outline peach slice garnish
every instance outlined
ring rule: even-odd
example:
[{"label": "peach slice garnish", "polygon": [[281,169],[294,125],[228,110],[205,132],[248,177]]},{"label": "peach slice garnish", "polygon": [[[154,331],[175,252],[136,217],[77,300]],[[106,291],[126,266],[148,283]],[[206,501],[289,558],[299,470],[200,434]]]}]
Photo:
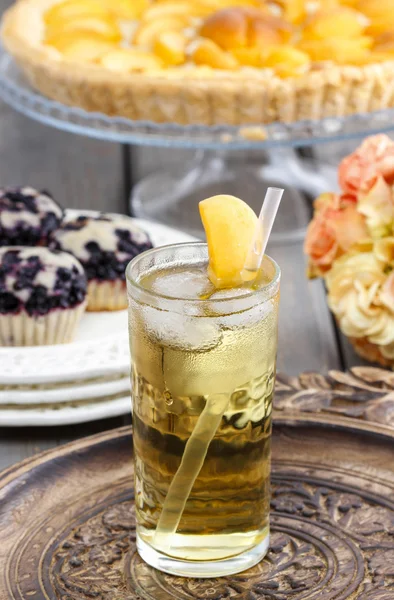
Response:
[{"label": "peach slice garnish", "polygon": [[241,48],[236,48],[232,50],[232,53],[239,63],[239,64],[244,66],[261,67],[262,65],[262,52],[260,48],[253,47],[245,47]]},{"label": "peach slice garnish", "polygon": [[93,62],[99,59],[99,58],[113,49],[114,45],[94,34],[88,34],[84,33],[82,37],[78,37],[78,35],[69,35],[71,34],[56,37],[49,45],[56,48],[63,56],[65,58],[71,61],[82,62]]},{"label": "peach slice garnish", "polygon": [[283,42],[288,41],[292,33],[292,29],[290,25],[280,18],[267,14],[252,8],[238,7],[232,7],[217,12],[211,15],[205,20],[200,29],[200,35],[212,40],[222,48],[228,50],[250,46],[259,46],[264,47],[268,44],[277,44]]},{"label": "peach slice garnish", "polygon": [[70,20],[66,20],[65,22],[56,24],[54,23],[48,26],[46,30],[46,39],[50,40],[62,35],[80,32],[91,32],[109,41],[120,41],[121,37],[120,30],[115,20],[111,17],[102,18],[86,15]]},{"label": "peach slice garnish", "polygon": [[392,8],[393,6],[391,0],[359,0],[357,4],[357,9],[361,11],[364,14],[370,17],[385,16],[392,12]]},{"label": "peach slice garnish", "polygon": [[115,49],[102,56],[100,62],[103,66],[113,71],[122,72],[136,72],[149,71],[159,69],[162,67],[162,63],[160,59],[152,54],[138,49],[133,49],[126,48],[122,49]]},{"label": "peach slice garnish", "polygon": [[104,0],[104,3],[108,5],[109,10],[117,17],[121,19],[128,20],[136,19],[141,17],[144,12],[150,5],[149,0]]},{"label": "peach slice garnish", "polygon": [[199,65],[203,65],[222,70],[230,70],[238,68],[238,62],[234,56],[220,48],[216,43],[208,39],[200,41],[198,45],[194,50],[191,57],[195,64]]},{"label": "peach slice garnish", "polygon": [[248,45],[253,46],[259,46],[264,49],[267,45],[274,44],[287,43],[291,38],[293,33],[293,29],[291,25],[281,18],[270,15],[266,15],[259,13],[256,15],[254,10],[249,20],[248,29]]},{"label": "peach slice garnish", "polygon": [[394,31],[386,32],[377,37],[374,44],[373,51],[387,53],[394,53]]},{"label": "peach slice garnish", "polygon": [[327,11],[322,11],[317,13],[309,22],[303,30],[303,38],[306,40],[314,40],[340,38],[353,38],[361,36],[365,30],[366,24],[365,20],[360,13],[350,8],[344,7]]},{"label": "peach slice garnish", "polygon": [[[340,0],[340,4],[344,6],[347,6],[352,8],[356,8],[359,2],[359,0]],[[337,6],[338,4],[338,0],[324,0],[324,2],[336,2]]]},{"label": "peach slice garnish", "polygon": [[219,10],[224,8],[235,7],[253,7],[261,9],[264,7],[264,2],[260,0],[202,0],[212,6],[213,10]]},{"label": "peach slice garnish", "polygon": [[154,53],[161,58],[165,64],[173,66],[183,64],[186,59],[185,52],[187,40],[181,33],[175,32],[166,32],[161,34],[155,39],[154,46]]},{"label": "peach slice garnish", "polygon": [[173,31],[180,31],[186,27],[188,22],[187,18],[179,16],[170,16],[146,22],[142,21],[135,32],[133,40],[134,44],[146,46],[152,45],[155,39],[162,33]]},{"label": "peach slice garnish", "polygon": [[242,284],[241,273],[245,265],[246,258],[253,240],[258,220],[256,215],[250,206],[237,197],[226,195],[219,195],[204,200],[199,203],[199,209],[207,240],[209,259],[208,275],[216,288],[230,288]]},{"label": "peach slice garnish", "polygon": [[290,77],[295,77],[305,72],[305,69],[310,62],[310,57],[306,53],[291,46],[282,45],[269,49],[263,59],[263,66],[273,68],[278,75],[283,78]]},{"label": "peach slice garnish", "polygon": [[212,10],[208,5],[198,2],[190,2],[180,1],[178,2],[174,1],[170,2],[156,3],[151,5],[144,13],[143,17],[144,21],[152,20],[169,16],[174,16],[201,17],[209,14]]},{"label": "peach slice garnish", "polygon": [[384,16],[377,18],[372,18],[368,27],[366,31],[369,34],[373,36],[378,36],[383,33],[390,32],[394,30],[394,12],[386,17]]},{"label": "peach slice garnish", "polygon": [[235,48],[242,47],[247,45],[248,27],[248,20],[242,9],[236,9],[226,9],[216,12],[208,17],[202,25],[199,32],[201,36],[210,39],[222,48],[227,50]]},{"label": "peach slice garnish", "polygon": [[370,21],[369,25],[367,29],[367,34],[376,35],[394,30],[394,9],[392,0],[361,0],[357,6],[357,7]]},{"label": "peach slice garnish", "polygon": [[320,40],[304,41],[300,43],[299,48],[305,52],[315,61],[334,61],[339,64],[359,64],[366,60],[369,49],[372,45],[373,39],[367,36],[361,36],[358,38],[350,39],[334,38],[330,40]]},{"label": "peach slice garnish", "polygon": [[60,25],[71,19],[77,18],[83,16],[92,16],[105,17],[110,16],[110,12],[103,2],[99,0],[67,0],[63,2],[54,4],[44,15],[44,22],[48,25],[56,24]]},{"label": "peach slice garnish", "polygon": [[278,0],[277,3],[282,9],[282,15],[284,19],[293,24],[299,24],[303,22],[306,16],[306,0]]}]

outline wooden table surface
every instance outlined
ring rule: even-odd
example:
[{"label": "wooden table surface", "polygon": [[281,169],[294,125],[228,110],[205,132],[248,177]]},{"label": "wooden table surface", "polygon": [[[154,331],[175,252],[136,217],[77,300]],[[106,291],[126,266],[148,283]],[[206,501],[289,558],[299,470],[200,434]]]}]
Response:
[{"label": "wooden table surface", "polygon": [[[125,212],[127,204],[127,184],[124,177],[122,149],[120,145],[94,140],[55,130],[35,122],[17,113],[11,108],[0,102],[0,185],[27,184],[51,191],[59,202],[68,207],[98,209]],[[305,261],[301,242],[270,246],[269,251],[282,268],[281,308],[278,359],[278,370],[291,375],[307,370],[314,370],[326,373],[330,369],[346,368],[362,362],[338,333],[327,307],[323,285],[320,281],[308,282],[305,277]],[[131,419],[127,416],[83,425],[45,428],[10,428],[0,427],[0,469],[35,453],[83,436],[128,423]],[[137,175],[141,176],[155,169],[165,167],[169,152],[158,149],[147,149],[137,155]],[[171,160],[185,160],[186,151],[171,151]],[[0,10],[11,4],[10,0],[0,0]],[[303,218],[306,224],[311,213],[307,209]]]}]

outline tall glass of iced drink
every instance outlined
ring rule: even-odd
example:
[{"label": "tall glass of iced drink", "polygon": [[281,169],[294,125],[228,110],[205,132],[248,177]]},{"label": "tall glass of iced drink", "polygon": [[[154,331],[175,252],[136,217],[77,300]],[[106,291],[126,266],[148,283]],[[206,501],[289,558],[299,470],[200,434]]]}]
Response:
[{"label": "tall glass of iced drink", "polygon": [[210,577],[239,572],[257,563],[266,553],[269,542],[269,493],[271,418],[275,372],[280,271],[275,262],[266,256],[257,277],[252,283],[219,288],[208,276],[209,257],[207,244],[189,243],[153,249],[139,256],[130,263],[127,272],[129,299],[129,328],[132,363],[133,427],[135,462],[135,483],[138,551],[146,562],[163,571],[185,576]]}]

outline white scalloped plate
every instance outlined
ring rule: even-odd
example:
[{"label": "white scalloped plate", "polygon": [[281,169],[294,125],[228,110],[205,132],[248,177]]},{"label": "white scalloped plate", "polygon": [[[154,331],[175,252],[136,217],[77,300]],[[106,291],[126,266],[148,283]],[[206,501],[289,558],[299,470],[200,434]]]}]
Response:
[{"label": "white scalloped plate", "polygon": [[[127,374],[129,370],[129,354],[127,328],[127,311],[87,313],[82,317],[81,324],[76,339],[72,344],[35,347],[14,347],[0,348],[0,385],[28,385],[67,382],[76,382],[87,379],[111,377],[118,374]],[[189,235],[164,225],[136,218],[137,223],[148,232],[155,246],[196,240]],[[82,211],[86,214],[94,211]]]},{"label": "white scalloped plate", "polygon": [[14,409],[0,409],[0,427],[45,426],[70,425],[98,420],[106,418],[121,416],[129,413],[131,409],[130,395],[121,398],[76,406],[65,405],[54,408]]},{"label": "white scalloped plate", "polygon": [[4,386],[0,387],[0,407],[6,405],[15,405],[15,409],[19,405],[26,407],[33,405],[46,405],[58,403],[81,403],[94,400],[101,400],[105,398],[124,396],[130,393],[130,379],[128,375],[125,376],[121,375],[114,378],[106,379],[89,380],[89,383],[84,384],[80,382],[76,385],[70,384],[63,382],[54,386],[44,386],[40,385],[32,386]]}]

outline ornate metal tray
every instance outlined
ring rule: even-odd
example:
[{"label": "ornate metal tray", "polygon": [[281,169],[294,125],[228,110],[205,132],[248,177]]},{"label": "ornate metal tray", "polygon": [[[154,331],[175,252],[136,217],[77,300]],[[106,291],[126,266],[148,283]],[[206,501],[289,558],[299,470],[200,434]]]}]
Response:
[{"label": "ornate metal tray", "polygon": [[[225,600],[394,600],[394,429],[387,425],[393,416],[393,374],[376,369],[359,369],[356,374],[333,373],[327,377],[311,374],[279,379],[273,443],[272,507],[272,545],[266,559],[248,572],[222,579],[185,579],[162,574],[145,565],[136,553],[132,479],[133,468],[131,428],[123,428],[84,439],[37,456],[11,468],[0,475],[0,599],[5,600],[171,600]],[[360,406],[368,406],[367,411],[359,411],[359,419],[337,414]],[[386,425],[372,422],[376,418]]]}]

